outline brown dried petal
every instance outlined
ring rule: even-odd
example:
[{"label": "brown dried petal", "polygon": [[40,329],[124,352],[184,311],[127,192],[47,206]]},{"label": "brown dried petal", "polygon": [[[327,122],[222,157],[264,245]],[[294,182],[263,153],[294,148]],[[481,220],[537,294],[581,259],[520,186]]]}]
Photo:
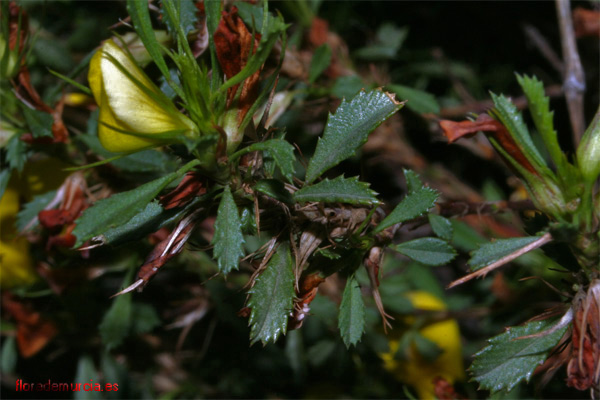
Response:
[{"label": "brown dried petal", "polygon": [[469,137],[474,135],[480,131],[491,134],[499,143],[502,148],[514,159],[521,165],[534,175],[539,175],[533,166],[519,148],[504,125],[486,114],[482,114],[474,121],[464,121],[458,122],[447,120],[440,121],[440,125],[450,144],[451,143],[463,137]]}]

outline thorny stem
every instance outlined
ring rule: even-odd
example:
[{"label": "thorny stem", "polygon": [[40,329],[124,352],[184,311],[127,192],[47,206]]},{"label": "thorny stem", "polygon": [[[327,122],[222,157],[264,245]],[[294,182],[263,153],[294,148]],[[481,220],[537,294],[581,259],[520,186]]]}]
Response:
[{"label": "thorny stem", "polygon": [[550,233],[546,233],[535,241],[523,247],[508,255],[485,267],[452,282],[446,288],[449,289],[478,277],[483,277],[492,271],[517,258],[522,255],[542,246],[552,241],[553,237]]},{"label": "thorny stem", "polygon": [[576,44],[572,20],[570,0],[555,0],[561,35],[561,43],[564,62],[566,67],[564,71],[564,88],[573,134],[573,138],[576,149],[585,129],[583,109],[583,94],[585,90],[585,81],[584,72],[581,63]]}]

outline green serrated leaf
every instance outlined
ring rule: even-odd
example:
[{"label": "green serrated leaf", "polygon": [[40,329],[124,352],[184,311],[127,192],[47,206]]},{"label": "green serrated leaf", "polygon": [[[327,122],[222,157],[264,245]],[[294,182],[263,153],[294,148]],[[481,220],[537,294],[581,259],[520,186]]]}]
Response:
[{"label": "green serrated leaf", "polygon": [[114,245],[141,239],[151,233],[156,231],[165,225],[183,214],[183,210],[174,209],[168,210],[164,210],[162,206],[156,201],[152,201],[146,205],[144,209],[125,223],[116,227],[107,230],[102,236],[102,243]]},{"label": "green serrated leaf", "polygon": [[[56,194],[56,191],[51,191],[44,194],[40,195],[34,197],[31,202],[26,203],[22,209],[18,214],[16,224],[18,231],[22,231],[29,223],[37,217],[38,213],[44,209],[54,198]],[[34,227],[35,225],[30,226]]]},{"label": "green serrated leaf", "polygon": [[[128,294],[118,296],[112,303],[109,309],[104,316],[99,328],[101,338],[107,349],[118,347],[129,333],[131,328],[133,318],[132,309],[132,296]],[[132,272],[128,273],[123,282],[123,287],[127,286],[131,280]]]},{"label": "green serrated leaf", "polygon": [[363,334],[365,326],[365,307],[360,288],[353,274],[347,281],[343,294],[342,300],[340,305],[338,325],[343,341],[348,349],[351,345],[356,345],[360,340]]},{"label": "green serrated leaf", "polygon": [[46,112],[32,109],[26,106],[23,106],[22,109],[25,119],[30,130],[34,138],[49,137],[53,137],[52,130],[52,126],[54,122],[54,119],[52,115]]},{"label": "green serrated leaf", "polygon": [[309,69],[309,82],[314,83],[319,76],[326,70],[329,65],[331,61],[332,53],[330,48],[327,44],[323,44],[316,49],[313,55]]},{"label": "green serrated leaf", "polygon": [[238,269],[239,260],[244,255],[243,246],[244,240],[241,229],[241,221],[238,210],[230,190],[229,186],[226,186],[219,206],[216,220],[214,225],[215,233],[212,242],[214,246],[214,256],[217,260],[219,269],[223,274],[227,274],[234,269]]},{"label": "green serrated leaf", "polygon": [[545,95],[543,83],[535,77],[521,76],[517,74],[517,79],[527,98],[529,110],[534,122],[536,128],[542,137],[548,151],[559,172],[566,172],[568,162],[558,143],[557,134],[554,129],[553,118],[554,113],[550,111],[549,104],[549,98]]},{"label": "green serrated leaf", "polygon": [[20,135],[14,134],[9,140],[6,146],[6,159],[11,169],[14,169],[21,173],[27,159],[27,146],[25,142],[20,139]]},{"label": "green serrated leaf", "polygon": [[93,237],[101,235],[110,229],[123,225],[146,208],[147,204],[165,187],[170,183],[181,177],[198,162],[196,160],[190,162],[176,172],[167,175],[163,177],[147,183],[129,191],[115,194],[106,199],[100,200],[91,207],[85,210],[80,218],[76,219],[76,226],[72,233],[78,238],[75,247],[81,246],[84,242]]},{"label": "green serrated leaf", "polygon": [[511,136],[528,160],[541,172],[542,171],[550,176],[554,176],[548,168],[543,158],[534,144],[532,140],[528,129],[523,120],[522,113],[518,111],[514,104],[507,98],[502,95],[497,95],[490,93],[495,107],[493,111],[498,118],[508,130]]},{"label": "green serrated leaf", "polygon": [[297,202],[339,202],[351,204],[371,205],[378,204],[377,193],[369,188],[369,184],[358,180],[358,177],[346,178],[340,176],[332,180],[326,179],[313,185],[307,185],[293,194]]},{"label": "green serrated leaf", "polygon": [[511,327],[504,333],[493,338],[488,341],[489,345],[481,351],[475,355],[475,360],[469,369],[476,381],[480,384],[480,388],[496,392],[502,390],[509,391],[522,380],[529,381],[536,367],[544,362],[550,350],[557,344],[568,328],[568,324],[547,335],[533,338],[519,339],[521,337],[538,333],[549,330],[554,324],[551,320],[531,322],[521,327]]},{"label": "green serrated leaf", "polygon": [[409,193],[414,192],[421,189],[424,186],[418,174],[411,170],[407,169],[403,169],[403,174],[405,177],[407,186],[407,190]]},{"label": "green serrated leaf", "polygon": [[282,174],[288,182],[292,182],[292,179],[294,168],[295,157],[294,152],[294,147],[288,142],[282,139],[272,139],[262,142],[254,143],[243,150],[244,152],[251,151],[267,151],[271,157],[272,157],[279,168]]},{"label": "green serrated leaf", "polygon": [[280,335],[286,332],[289,314],[292,309],[295,294],[294,283],[293,261],[288,244],[282,244],[269,262],[266,268],[259,276],[253,288],[249,291],[250,295],[248,306],[252,309],[249,321],[251,328],[250,338],[252,344],[260,340],[264,345],[270,341],[275,342]]},{"label": "green serrated leaf", "polygon": [[468,263],[472,271],[475,271],[484,267],[539,239],[541,236],[533,236],[531,237],[527,237],[503,239],[499,239],[490,243],[484,244],[476,250],[472,252],[472,256]]},{"label": "green serrated leaf", "polygon": [[290,192],[286,190],[283,182],[279,180],[275,179],[264,179],[259,181],[253,186],[253,190],[257,191],[286,204],[294,204],[295,202],[294,198]]},{"label": "green serrated leaf", "polygon": [[394,209],[375,229],[375,233],[379,232],[388,227],[396,224],[410,220],[419,216],[426,212],[435,205],[438,195],[436,191],[427,187],[421,187],[421,189],[408,193],[405,197]]},{"label": "green serrated leaf", "polygon": [[[76,373],[74,380],[74,382],[79,383],[83,386],[84,383],[96,383],[100,382],[100,378],[98,372],[95,367],[92,358],[88,355],[83,355],[78,361]],[[73,398],[76,400],[98,400],[102,399],[102,392],[90,390],[88,391],[81,389],[74,392]]]},{"label": "green serrated leaf", "polygon": [[162,323],[155,309],[151,305],[143,303],[133,303],[133,308],[132,315],[136,315],[132,322],[132,329],[133,333],[138,334],[146,333],[151,331]]},{"label": "green serrated leaf", "polygon": [[349,157],[353,156],[358,148],[362,146],[366,141],[370,132],[372,131],[384,121],[400,109],[404,105],[394,100],[392,96],[380,90],[374,90],[369,92],[362,91],[350,101],[343,100],[334,115],[329,115],[323,136],[318,142],[315,153],[309,163],[306,176],[306,182],[311,183],[324,172]]},{"label": "green serrated leaf", "polygon": [[429,222],[434,233],[439,237],[446,240],[452,240],[453,233],[453,229],[451,221],[439,215],[433,214],[428,214]]},{"label": "green serrated leaf", "polygon": [[440,108],[435,96],[427,92],[406,86],[394,84],[385,86],[390,91],[396,93],[400,99],[407,100],[406,106],[410,109],[417,113],[430,113],[439,114]]},{"label": "green serrated leaf", "polygon": [[418,262],[428,265],[437,266],[445,264],[452,260],[456,255],[455,251],[446,241],[436,238],[425,237],[413,240],[396,245],[390,246],[390,248]]}]

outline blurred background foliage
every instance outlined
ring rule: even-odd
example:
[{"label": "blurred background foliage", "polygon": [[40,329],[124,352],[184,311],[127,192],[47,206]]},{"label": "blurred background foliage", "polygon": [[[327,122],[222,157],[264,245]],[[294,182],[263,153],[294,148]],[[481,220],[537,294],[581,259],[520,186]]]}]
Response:
[{"label": "blurred background foliage", "polygon": [[[366,295],[368,329],[360,344],[347,350],[337,332],[337,306],[344,286],[341,278],[330,277],[311,306],[311,313],[300,330],[291,331],[275,344],[249,346],[247,319],[236,315],[244,304],[248,268],[231,274],[225,279],[213,276],[217,270],[211,258],[200,251],[188,251],[171,261],[142,293],[108,299],[131,281],[133,272],[152,247],[147,241],[95,252],[89,259],[70,249],[52,252],[53,265],[62,269],[60,292],[42,278],[32,286],[3,289],[3,305],[17,301],[29,315],[35,312],[55,325],[57,333],[46,332],[47,344],[27,358],[18,352],[15,340],[15,320],[3,308],[2,325],[2,397],[39,397],[42,393],[15,393],[15,379],[31,382],[118,382],[118,393],[75,393],[74,397],[123,398],[401,398],[416,394],[414,385],[407,387],[385,368],[378,354],[387,351],[389,339],[402,336],[401,314],[410,314],[414,308],[405,293],[420,291],[439,297],[460,327],[463,359],[466,368],[473,354],[485,346],[485,340],[565,299],[537,279],[520,281],[532,275],[551,281],[561,280],[561,274],[547,267],[553,262],[538,250],[522,257],[496,275],[447,291],[443,287],[466,271],[467,253],[491,238],[519,236],[536,220],[531,213],[502,212],[491,215],[470,214],[453,218],[453,245],[461,252],[453,264],[431,269],[389,253],[383,268],[380,291],[387,311],[398,317],[393,331],[386,337],[372,299]],[[287,58],[296,62],[300,72],[283,72],[278,86],[293,93],[291,105],[276,124],[287,128],[287,138],[303,149],[313,149],[329,112],[336,109],[341,97],[350,97],[363,87],[384,87],[409,101],[407,107],[374,132],[360,155],[336,167],[347,176],[359,175],[390,204],[397,203],[407,190],[401,168],[415,169],[426,183],[440,191],[445,201],[474,202],[524,199],[525,192],[484,141],[448,147],[436,123],[440,117],[460,119],[470,111],[481,112],[490,106],[488,90],[519,98],[521,93],[513,72],[537,75],[549,89],[558,132],[571,131],[561,90],[562,78],[524,31],[531,26],[560,54],[559,36],[554,2],[405,2],[273,1],[270,10],[279,10],[290,25]],[[33,85],[49,103],[61,81],[48,72],[49,68],[66,75],[104,40],[111,36],[110,27],[127,17],[124,1],[26,1],[20,3],[30,16],[31,52],[27,59]],[[493,398],[580,398],[582,393],[564,387],[565,371],[561,370],[546,384],[521,384],[508,394],[497,394]],[[598,38],[582,38],[578,43],[587,80],[586,121],[590,120],[598,103]],[[87,109],[66,106],[63,117],[71,131],[88,132],[94,120]],[[97,173],[124,187],[145,178],[113,168],[99,168]],[[455,386],[457,393],[468,398],[486,398],[490,394],[463,380]],[[61,172],[57,165],[40,172],[24,172],[15,188],[23,185],[24,176],[41,176],[42,182]],[[428,233],[428,224],[400,231],[402,240]],[[44,245],[31,245],[31,264],[45,259]],[[196,237],[192,249],[201,250],[209,244],[205,238]],[[565,149],[573,151],[570,136],[558,137]],[[594,8],[590,2],[574,2],[573,7]],[[359,274],[359,282],[368,288],[368,276]],[[47,392],[43,396],[61,398],[64,394]],[[248,251],[259,247],[248,238]],[[76,78],[85,85],[85,73]],[[3,218],[2,231],[10,229]],[[322,31],[314,28],[317,17]]]}]

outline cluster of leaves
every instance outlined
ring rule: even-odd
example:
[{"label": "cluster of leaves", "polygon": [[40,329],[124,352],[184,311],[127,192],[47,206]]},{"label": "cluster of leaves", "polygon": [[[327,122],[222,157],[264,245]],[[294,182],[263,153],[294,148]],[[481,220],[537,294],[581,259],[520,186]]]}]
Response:
[{"label": "cluster of leaves", "polygon": [[[402,363],[413,349],[428,362],[439,359],[442,349],[422,334],[421,327],[436,323],[424,318],[404,295],[411,290],[427,291],[448,303],[450,316],[476,304],[473,294],[445,294],[437,280],[461,251],[474,251],[464,260],[474,274],[482,274],[547,243],[568,245],[575,259],[559,265],[573,271],[583,293],[592,290],[598,263],[598,196],[593,197],[596,177],[590,178],[589,154],[571,163],[560,148],[543,84],[535,78],[519,76],[540,140],[530,133],[516,107],[506,97],[493,95],[493,120],[469,121],[466,132],[487,132],[491,143],[522,179],[536,208],[544,213],[544,222],[528,230],[530,236],[488,242],[444,210],[449,195],[438,184],[444,176],[402,168],[404,196],[391,200],[354,174],[340,173],[360,156],[370,134],[406,105],[419,121],[441,112],[439,100],[424,90],[430,72],[425,67],[415,87],[362,76],[355,70],[337,76],[335,71],[348,67],[341,53],[328,40],[312,40],[307,70],[294,76],[284,64],[285,52],[301,46],[302,29],[287,37],[288,28],[281,15],[273,16],[266,2],[256,5],[240,2],[236,12],[217,1],[161,1],[155,11],[144,2],[129,0],[127,6],[139,48],[130,46],[125,34],[115,38],[131,55],[139,49],[154,66],[147,69],[175,112],[188,116],[196,126],[192,131],[149,133],[119,130],[96,111],[86,113],[86,125],[70,139],[62,137],[60,91],[68,83],[89,96],[91,91],[77,81],[95,52],[89,54],[67,75],[54,73],[64,81],[43,97],[52,108],[41,101],[30,104],[11,95],[8,82],[3,82],[2,93],[17,116],[9,119],[15,129],[3,149],[0,193],[9,187],[9,180],[42,153],[70,161],[76,171],[66,183],[28,198],[15,220],[17,230],[30,234],[45,282],[40,292],[18,288],[13,291],[24,298],[57,299],[66,287],[77,287],[53,318],[61,328],[61,338],[83,334],[77,346],[86,349],[79,358],[75,380],[100,379],[89,353],[95,342],[88,339],[99,333],[104,349],[99,364],[106,381],[127,382],[133,379],[113,355],[130,345],[137,350],[154,344],[144,335],[155,330],[174,307],[156,299],[164,297],[184,305],[174,314],[180,317],[172,326],[185,328],[176,345],[180,347],[192,326],[211,310],[217,314],[202,332],[207,337],[198,357],[205,360],[200,372],[207,378],[227,369],[215,392],[244,397],[269,363],[269,375],[281,366],[305,381],[308,368],[326,368],[334,362],[341,376],[366,369],[348,356],[357,353],[390,383],[356,390],[359,395],[388,397],[392,379],[378,366],[390,340],[376,328],[381,318],[390,327],[389,315],[417,315],[419,323],[405,325],[393,358]],[[583,303],[580,295],[561,320],[532,321],[493,338],[475,357],[470,372],[483,389],[503,394],[529,378],[571,328]],[[370,43],[352,53],[355,60],[393,65],[409,31],[386,22],[379,27]],[[316,145],[297,132],[299,108],[321,98],[342,99],[324,108],[328,116]],[[103,147],[98,131],[103,128],[117,130],[122,136],[156,140],[164,148],[114,154]],[[43,318],[28,326],[35,312],[7,296],[14,325],[3,326],[3,331],[39,328],[42,346],[56,335],[55,325]],[[279,343],[250,349],[252,369],[229,365],[220,352],[246,351],[248,334],[252,343]],[[318,2],[282,4],[306,27],[315,25]],[[482,329],[477,341],[532,315],[523,307]],[[548,278],[555,263],[538,252],[516,261]],[[16,352],[24,333],[2,344],[2,370],[12,374],[16,367]],[[112,295],[120,283],[125,289],[110,303],[83,310],[88,298]],[[495,301],[487,283],[479,282],[475,290],[489,304]],[[227,55],[228,45],[240,45],[248,51],[241,59]],[[128,396],[152,397],[141,388],[122,388]],[[113,63],[144,92],[144,86],[118,62]],[[161,22],[170,40],[163,41],[155,28]],[[49,225],[48,211],[64,219]],[[592,137],[599,127],[596,120],[585,135]],[[1,58],[3,74],[10,59],[6,52]],[[73,325],[90,314],[79,332]],[[183,384],[173,395],[187,396]],[[449,69],[461,76],[460,66],[452,64]],[[73,176],[84,182],[76,191]],[[3,1],[3,16],[8,15],[8,3]],[[146,292],[136,295],[127,292],[143,288]],[[478,342],[464,351],[473,353]]]}]

